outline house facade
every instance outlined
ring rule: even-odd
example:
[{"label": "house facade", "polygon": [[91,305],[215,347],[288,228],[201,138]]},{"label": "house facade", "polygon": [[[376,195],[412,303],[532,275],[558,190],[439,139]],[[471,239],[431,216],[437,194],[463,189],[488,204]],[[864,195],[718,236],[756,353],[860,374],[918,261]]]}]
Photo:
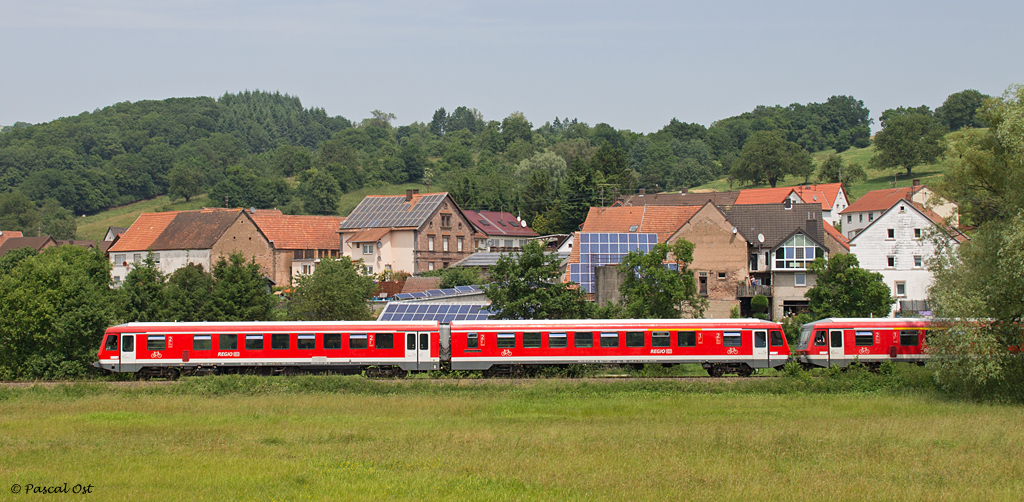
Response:
[{"label": "house facade", "polygon": [[877,215],[869,225],[859,231],[850,241],[850,250],[858,259],[861,268],[874,272],[881,273],[884,281],[890,288],[896,301],[892,308],[893,316],[898,315],[902,312],[927,315],[930,310],[927,304],[928,291],[934,277],[927,267],[929,262],[937,252],[937,239],[947,246],[956,246],[967,239],[963,234],[946,226],[942,217],[918,203],[905,199],[898,199],[890,207]]},{"label": "house facade", "polygon": [[377,274],[387,270],[408,272],[412,274],[444,268],[472,254],[476,230],[448,193],[419,194],[417,190],[408,190],[405,196],[367,196],[338,227],[341,254],[356,260],[364,259],[364,273]]},{"label": "house facade", "polygon": [[346,218],[338,216],[286,215],[278,210],[256,210],[249,213],[256,225],[269,240],[273,248],[273,279],[278,286],[290,285],[295,277],[312,274],[321,260],[339,258],[340,252],[337,228]]},{"label": "house facade", "polygon": [[842,230],[849,240],[873,223],[875,219],[899,201],[905,200],[919,204],[923,207],[927,208],[941,219],[949,221],[952,226],[957,226],[957,206],[943,199],[927,186],[921,185],[919,180],[914,180],[912,186],[870,191],[861,197],[847,208],[841,212]]},{"label": "house facade", "polygon": [[748,282],[747,258],[748,253],[746,239],[728,219],[721,210],[709,202],[704,205],[675,232],[669,240],[670,245],[679,239],[686,239],[694,244],[693,262],[687,265],[694,275],[699,294],[707,298],[709,305],[705,318],[729,318],[733,308],[742,307],[737,286]]},{"label": "house facade", "polygon": [[470,210],[463,212],[475,229],[474,247],[475,251],[496,252],[517,252],[522,249],[529,240],[538,237],[537,233],[528,227],[525,222],[508,212],[484,211],[476,211]]}]

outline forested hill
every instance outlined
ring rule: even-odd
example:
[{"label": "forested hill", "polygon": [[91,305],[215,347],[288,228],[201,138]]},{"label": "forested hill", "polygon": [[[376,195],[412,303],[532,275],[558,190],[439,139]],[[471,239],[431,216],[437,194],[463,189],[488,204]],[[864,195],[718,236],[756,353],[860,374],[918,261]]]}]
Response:
[{"label": "forested hill", "polygon": [[662,130],[646,135],[618,129],[604,123],[593,125],[557,117],[537,127],[519,111],[499,120],[487,120],[475,109],[460,106],[450,113],[440,107],[428,124],[393,125],[395,115],[377,110],[357,123],[342,117],[329,117],[323,109],[303,107],[298,97],[259,91],[203,97],[120,103],[98,110],[37,125],[17,124],[0,132],[0,230],[24,230],[28,236],[38,231],[65,238],[75,230],[71,213],[82,215],[164,194],[186,199],[207,192],[211,201],[235,207],[278,207],[290,213],[330,214],[336,212],[339,194],[361,188],[413,182],[448,191],[467,209],[503,209],[517,211],[542,233],[575,230],[591,206],[636,189],[671,190],[700,185],[732,171],[748,138],[767,132],[805,152],[868,145],[871,119],[863,103],[850,96],[834,96],[822,103],[764,107],[705,126],[672,119]]}]

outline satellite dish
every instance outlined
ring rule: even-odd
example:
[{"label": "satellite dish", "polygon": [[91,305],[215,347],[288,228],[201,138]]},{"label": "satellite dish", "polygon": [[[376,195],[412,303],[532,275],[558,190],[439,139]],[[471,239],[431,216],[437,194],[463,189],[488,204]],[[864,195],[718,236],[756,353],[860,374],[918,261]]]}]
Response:
[{"label": "satellite dish", "polygon": [[521,227],[525,228],[527,227],[527,223],[524,221],[519,222],[521,223]]},{"label": "satellite dish", "polygon": [[376,244],[378,249],[382,248],[382,242],[378,240]]},{"label": "satellite dish", "polygon": [[733,227],[732,228],[732,233],[735,234],[739,231],[738,230],[735,226]]},{"label": "satellite dish", "polygon": [[758,241],[763,244],[764,242],[764,238],[763,234],[759,233],[757,237]]},{"label": "satellite dish", "polygon": [[517,215],[517,221],[522,221],[521,217]]}]

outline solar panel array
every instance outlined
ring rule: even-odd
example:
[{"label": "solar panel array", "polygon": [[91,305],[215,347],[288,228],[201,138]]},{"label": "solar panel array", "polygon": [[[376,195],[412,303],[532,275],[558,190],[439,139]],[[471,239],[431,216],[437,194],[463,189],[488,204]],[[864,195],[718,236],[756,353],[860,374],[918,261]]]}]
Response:
[{"label": "solar panel array", "polygon": [[579,237],[580,264],[569,264],[570,280],[579,284],[586,293],[593,293],[595,287],[594,270],[596,266],[613,265],[620,263],[623,257],[630,252],[635,251],[650,252],[657,243],[657,233],[581,233]]},{"label": "solar panel array", "polygon": [[486,320],[493,313],[487,309],[488,304],[440,304],[408,303],[390,302],[378,317],[377,321],[429,321],[436,320],[443,323],[447,323],[456,320]]},{"label": "solar panel array", "polygon": [[405,196],[381,197],[369,197],[364,199],[340,225],[340,229],[390,227],[418,227],[428,218],[445,198],[445,194],[418,195],[415,205],[406,202]]},{"label": "solar panel array", "polygon": [[425,290],[427,291],[412,293],[400,293],[395,296],[400,300],[427,298],[433,298],[447,296],[452,296],[473,293],[479,293],[483,291],[477,286],[458,286],[454,288]]}]

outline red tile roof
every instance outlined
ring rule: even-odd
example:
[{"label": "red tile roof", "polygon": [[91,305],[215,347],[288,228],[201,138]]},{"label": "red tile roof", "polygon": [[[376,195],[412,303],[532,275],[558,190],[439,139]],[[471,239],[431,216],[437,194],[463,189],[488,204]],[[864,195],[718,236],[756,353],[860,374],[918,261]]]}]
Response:
[{"label": "red tile roof", "polygon": [[781,203],[794,191],[794,187],[783,187],[740,190],[737,198],[735,204],[739,205],[758,204]]},{"label": "red tile roof", "polygon": [[[389,228],[369,228],[352,234],[347,238],[347,242],[359,243],[374,242],[378,241],[388,234],[392,230]],[[339,245],[339,242],[335,242],[335,245]]]},{"label": "red tile roof", "polygon": [[823,229],[824,227],[825,232],[838,242],[839,244],[847,250],[851,249],[850,248],[848,239],[832,225],[827,221],[822,221]]},{"label": "red tile roof", "polygon": [[142,213],[129,228],[109,250],[109,252],[132,251],[145,250],[151,248],[153,243],[177,215],[177,210],[158,213]]},{"label": "red tile roof", "polygon": [[509,212],[481,211],[466,210],[462,212],[472,224],[482,233],[488,236],[512,236],[535,237],[539,235],[528,227],[521,226],[520,222],[516,220],[516,216]]},{"label": "red tile roof", "polygon": [[838,183],[803,185],[792,187],[794,192],[806,203],[820,203],[824,211],[831,210],[837,199],[840,191],[842,188],[842,183]]},{"label": "red tile roof", "polygon": [[892,189],[886,189],[870,191],[856,200],[848,207],[841,212],[841,214],[871,211],[884,211],[890,208],[901,199],[910,199],[914,193],[922,187],[920,186],[911,186]]},{"label": "red tile roof", "polygon": [[339,249],[340,244],[337,232],[339,226],[346,218],[339,216],[285,215],[278,210],[257,210],[249,215],[272,243],[275,249]]},{"label": "red tile roof", "polygon": [[409,277],[405,282],[402,292],[405,293],[417,293],[433,289],[439,289],[442,279],[441,277],[415,277]]},{"label": "red tile roof", "polygon": [[592,207],[583,225],[582,232],[595,233],[658,233],[658,242],[665,242],[702,207],[700,206],[624,206],[620,207]]}]

